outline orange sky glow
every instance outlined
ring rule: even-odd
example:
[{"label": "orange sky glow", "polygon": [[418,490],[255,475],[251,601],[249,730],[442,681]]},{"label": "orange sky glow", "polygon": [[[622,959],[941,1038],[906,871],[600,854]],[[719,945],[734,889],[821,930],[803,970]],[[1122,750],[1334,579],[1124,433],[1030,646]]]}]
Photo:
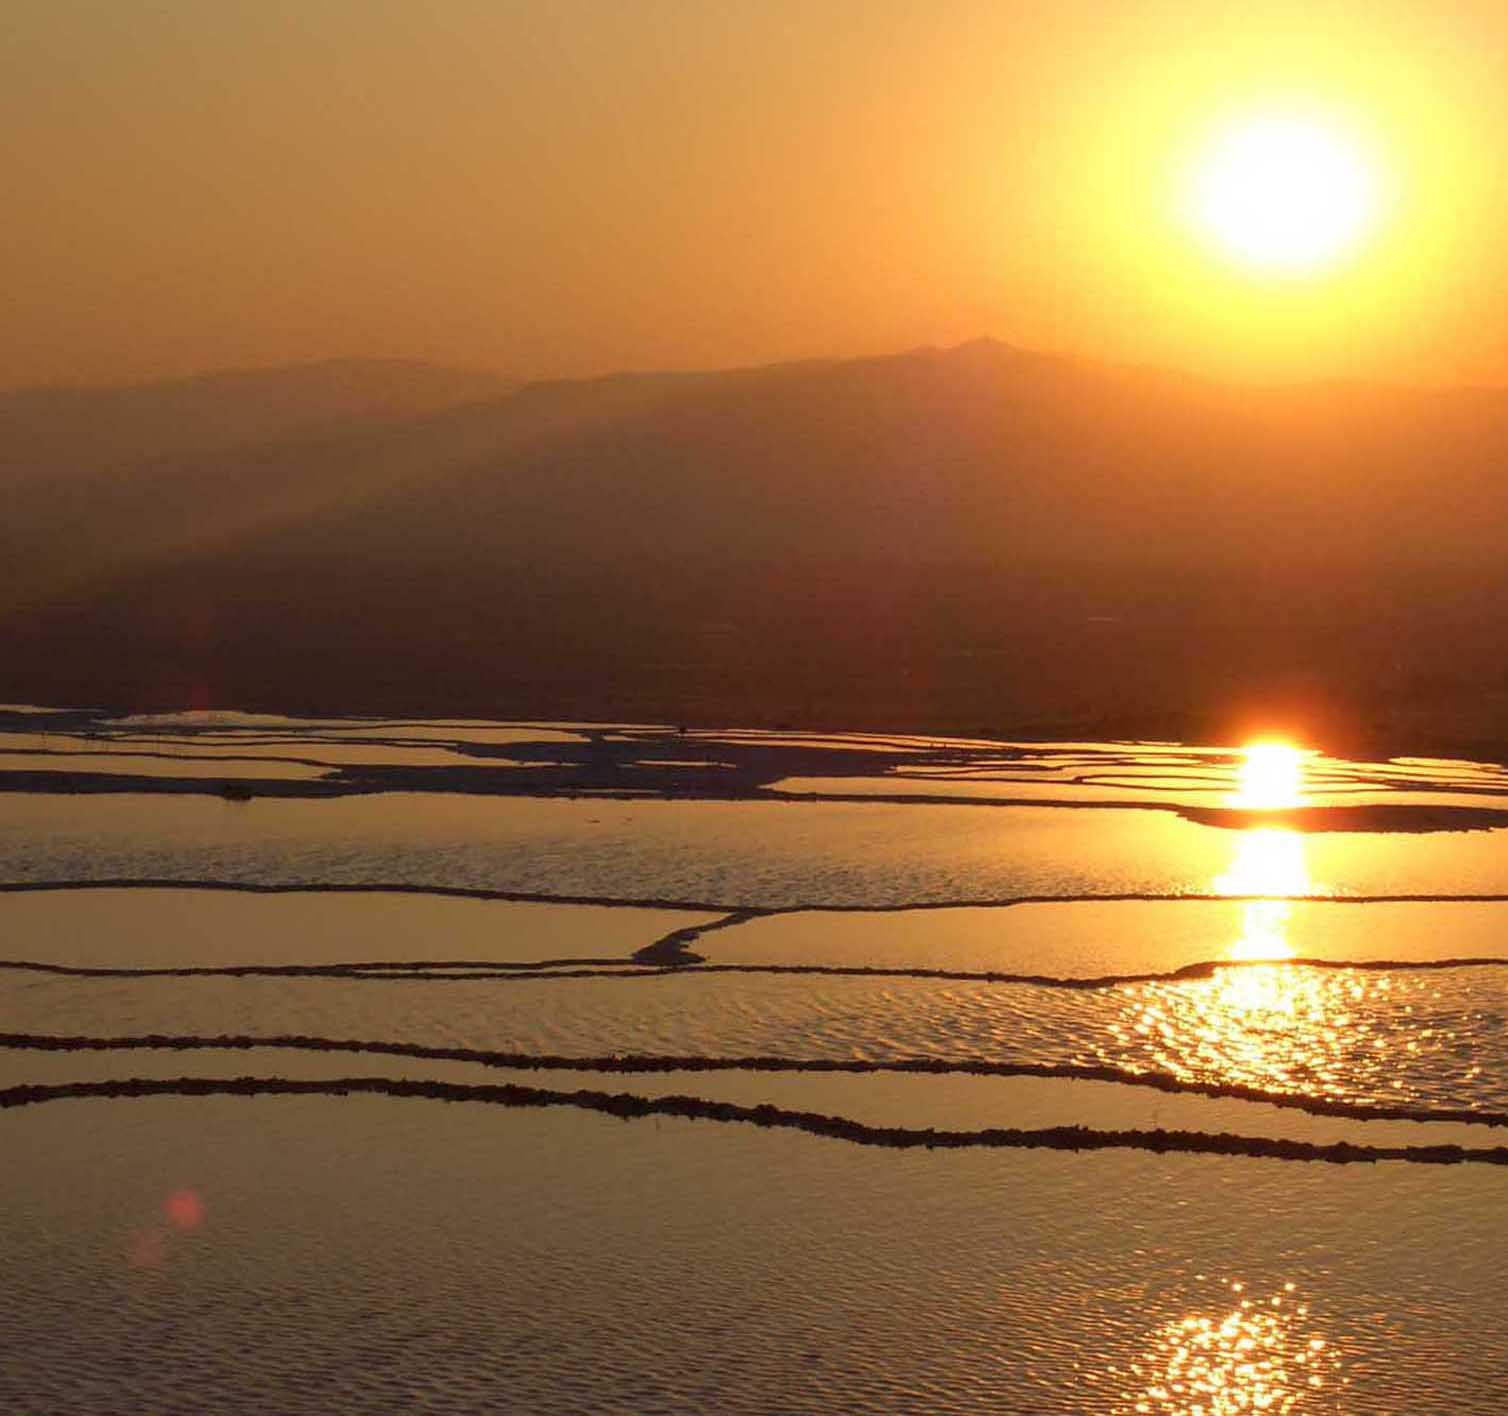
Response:
[{"label": "orange sky glow", "polygon": [[[631,367],[700,367],[885,351],[988,334],[1026,346],[1260,380],[1350,377],[1434,383],[1508,382],[1508,189],[1498,135],[1508,130],[1508,86],[1500,81],[1508,11],[1468,0],[1273,0],[1199,6],[1167,0],[726,0],[217,0],[7,0],[0,51],[0,167],[7,177],[0,384],[115,381],[352,355],[418,357],[535,378]],[[1300,111],[1366,154],[1368,213],[1341,256],[1303,273],[1230,257],[1243,238],[1213,244],[1189,217],[1190,174],[1219,135]]]}]

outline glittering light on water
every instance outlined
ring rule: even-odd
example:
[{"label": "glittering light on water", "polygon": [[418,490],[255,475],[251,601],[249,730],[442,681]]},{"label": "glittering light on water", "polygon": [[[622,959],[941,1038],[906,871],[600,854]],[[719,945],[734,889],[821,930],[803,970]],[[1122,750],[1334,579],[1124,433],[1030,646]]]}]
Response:
[{"label": "glittering light on water", "polygon": [[1393,984],[1392,978],[1314,970],[1280,962],[1231,965],[1216,969],[1210,977],[1135,985],[1125,989],[1126,1016],[1114,1031],[1122,1046],[1133,1045],[1157,1068],[1186,1080],[1233,1081],[1275,1092],[1344,1095],[1353,1090],[1362,1071],[1377,1083],[1395,1039],[1377,1024],[1372,1010],[1384,1004]]},{"label": "glittering light on water", "polygon": [[1150,1335],[1145,1353],[1128,1367],[1131,1386],[1116,1416],[1234,1416],[1238,1413],[1263,1412],[1279,1416],[1311,1409],[1312,1403],[1327,1399],[1335,1387],[1345,1385],[1340,1357],[1330,1342],[1310,1322],[1308,1305],[1297,1299],[1293,1282],[1267,1297],[1253,1297],[1242,1283],[1231,1281],[1219,1306],[1168,1322]]},{"label": "glittering light on water", "polygon": [[[1159,1066],[1181,1077],[1216,1075],[1282,1091],[1341,1086],[1345,1068],[1341,1039],[1353,1020],[1358,984],[1287,964],[1297,953],[1286,937],[1293,906],[1289,897],[1321,894],[1307,867],[1305,836],[1292,830],[1262,826],[1239,834],[1230,866],[1211,882],[1216,893],[1252,897],[1243,907],[1241,935],[1228,948],[1234,966],[1216,969],[1210,977],[1134,986],[1126,991],[1131,1016],[1118,1035],[1153,1048]],[[1387,986],[1385,979],[1373,982],[1374,989]]]}]

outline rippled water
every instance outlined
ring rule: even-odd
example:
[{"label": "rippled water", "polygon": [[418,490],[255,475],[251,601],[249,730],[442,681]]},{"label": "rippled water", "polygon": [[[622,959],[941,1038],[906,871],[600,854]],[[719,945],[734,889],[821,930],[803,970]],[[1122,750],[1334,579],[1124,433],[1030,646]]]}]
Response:
[{"label": "rippled water", "polygon": [[[1155,811],[830,803],[568,800],[393,793],[331,800],[267,800],[245,805],[202,796],[0,797],[0,864],[9,879],[42,881],[87,878],[207,879],[256,883],[389,883],[761,907],[815,905],[874,907],[1047,896],[1263,892],[1263,883],[1277,878],[1284,893],[1365,895],[1508,893],[1508,854],[1497,831],[1451,832],[1424,836],[1372,833],[1277,838],[1297,845],[1303,888],[1295,890],[1270,866],[1257,873],[1240,856],[1243,836]],[[1234,869],[1257,889],[1221,888]]]},{"label": "rippled water", "polygon": [[1193,1410],[1199,1383],[1296,1397],[1303,1412],[1493,1411],[1502,1408],[1508,1281],[1492,1254],[1508,1214],[1498,1173],[1321,1167],[1187,1157],[879,1153],[685,1122],[630,1127],[607,1120],[358,1099],[347,1101],[144,1101],[127,1110],[85,1101],[8,1117],[4,1125],[35,1162],[7,1191],[7,1332],[25,1337],[0,1359],[0,1399],[52,1411],[430,1411],[893,1412],[1080,1411]]},{"label": "rippled water", "polygon": [[0,999],[0,1032],[27,1032],[44,1019],[49,1033],[298,1036],[341,1039],[401,1039],[434,1046],[600,1058],[614,1054],[888,1061],[908,1057],[1021,1063],[1103,1063],[1137,1072],[1341,1100],[1508,1112],[1508,977],[1502,970],[1469,968],[1438,973],[1322,971],[1258,966],[1225,970],[1208,979],[1121,986],[1091,991],[918,979],[712,975],[588,978],[293,980],[280,978],[88,979],[31,976],[11,983]]},{"label": "rippled water", "polygon": [[1419,759],[1361,765],[1294,753],[1115,744],[1042,745],[552,725],[313,723],[235,715],[137,720],[0,714],[0,1000],[0,1144],[5,1182],[0,1411],[671,1411],[1498,1412],[1508,1406],[1508,1283],[1491,1255],[1508,1203],[1508,872],[1508,781],[1497,767]]}]

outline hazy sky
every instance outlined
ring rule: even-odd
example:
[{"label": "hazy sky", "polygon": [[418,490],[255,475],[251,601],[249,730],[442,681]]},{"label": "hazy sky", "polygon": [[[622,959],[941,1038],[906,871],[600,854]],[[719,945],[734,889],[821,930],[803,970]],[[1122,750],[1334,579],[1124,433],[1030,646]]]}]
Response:
[{"label": "hazy sky", "polygon": [[[113,380],[349,355],[413,356],[537,376],[885,351],[988,334],[1025,345],[1259,377],[1330,375],[1508,382],[1508,10],[1500,0],[1300,0],[256,0],[4,0],[0,5],[0,384]],[[1179,213],[1179,175],[1209,130],[1232,116],[1297,104],[1331,115],[1378,156],[1393,193],[1387,218],[1348,264],[1309,280],[1277,280],[1234,268],[1193,237]]]}]

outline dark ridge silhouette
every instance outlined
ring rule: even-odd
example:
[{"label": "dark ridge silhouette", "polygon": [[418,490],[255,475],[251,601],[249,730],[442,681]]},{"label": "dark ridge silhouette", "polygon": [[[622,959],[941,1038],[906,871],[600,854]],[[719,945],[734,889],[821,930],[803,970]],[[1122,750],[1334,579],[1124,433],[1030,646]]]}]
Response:
[{"label": "dark ridge silhouette", "polygon": [[1069,905],[1081,903],[1235,903],[1277,899],[1341,907],[1399,903],[1508,903],[1508,893],[1475,892],[1308,895],[1124,892],[1045,894],[953,898],[878,905],[808,902],[769,906],[653,896],[587,895],[396,882],[264,882],[182,877],[97,877],[41,880],[0,881],[0,894],[113,889],[168,890],[211,890],[272,895],[307,894],[398,894],[515,902],[738,915],[718,927],[760,918],[797,914],[899,914],[970,908],[1004,909],[1022,905]]},{"label": "dark ridge silhouette", "polygon": [[664,972],[666,968],[633,969],[633,960],[620,957],[587,958],[575,957],[514,962],[436,961],[220,965],[148,967],[108,966],[79,966],[37,961],[0,959],[0,971],[37,973],[71,978],[164,978],[255,977],[325,979],[357,981],[449,980],[453,979],[494,980],[515,977],[616,977]]},{"label": "dark ridge silhouette", "polygon": [[1258,1103],[1336,1119],[1456,1123],[1508,1128],[1508,1113],[1348,1101],[1302,1093],[1270,1091],[1242,1083],[1195,1080],[1153,1071],[1133,1071],[1102,1064],[1005,1062],[981,1058],[841,1059],[802,1059],[774,1056],[726,1057],[687,1055],[614,1054],[590,1056],[527,1053],[383,1041],[342,1040],[305,1035],[146,1035],[125,1037],[0,1033],[0,1048],[57,1053],[157,1050],[180,1051],[306,1051],[328,1053],[359,1053],[434,1061],[447,1061],[511,1070],[583,1071],[615,1074],[718,1073],[724,1072],[1012,1077],[1097,1082],[1152,1089],[1166,1093]]},{"label": "dark ridge silhouette", "polygon": [[1176,813],[1193,823],[1240,831],[1267,826],[1278,826],[1307,833],[1396,833],[1426,834],[1437,832],[1483,831],[1508,827],[1508,813],[1498,810],[1442,804],[1371,804],[1345,805],[1269,810],[1179,807]]},{"label": "dark ridge silhouette", "polygon": [[[1196,961],[1172,970],[1085,976],[1068,976],[999,971],[954,970],[927,966],[790,963],[717,963],[685,950],[685,940],[672,935],[625,958],[575,958],[519,962],[432,961],[141,967],[69,965],[37,961],[0,959],[0,971],[27,972],[82,979],[121,978],[281,977],[352,982],[426,982],[553,981],[610,977],[623,980],[732,974],[940,980],[1089,991],[1146,983],[1172,983],[1205,980],[1227,971],[1268,968],[1398,973],[1508,967],[1508,958],[1486,956],[1423,960],[1340,960],[1317,957],[1288,957],[1277,959],[1215,959]],[[694,938],[700,931],[687,929],[676,934]]]},{"label": "dark ridge silhouette", "polygon": [[92,447],[77,409],[11,412],[41,430],[1,440],[28,448],[0,530],[0,699],[160,707],[216,704],[310,712],[804,725],[1018,735],[1226,740],[1249,727],[1287,727],[1356,755],[1360,745],[1500,758],[1508,713],[1508,571],[1499,534],[1508,510],[1508,392],[1382,390],[1338,385],[1259,389],[1031,354],[983,340],[956,349],[718,373],[541,384],[460,406],[349,415],[341,424],[273,417],[222,442],[162,445],[159,393],[118,391],[120,432]]},{"label": "dark ridge silhouette", "polygon": [[309,894],[400,894],[521,903],[533,903],[676,911],[692,913],[725,913],[738,908],[726,904],[644,897],[597,896],[531,891],[499,890],[477,887],[403,883],[291,882],[287,883],[159,877],[100,877],[91,879],[0,881],[0,894],[79,890],[127,889],[214,890],[266,895]]},{"label": "dark ridge silhouette", "polygon": [[859,1145],[895,1149],[1048,1149],[1074,1152],[1129,1149],[1161,1154],[1194,1154],[1344,1164],[1396,1161],[1433,1165],[1476,1164],[1508,1165],[1508,1147],[1358,1145],[1345,1142],[1325,1144],[1218,1133],[1154,1129],[1102,1130],[1077,1125],[1035,1129],[989,1128],[969,1131],[875,1126],[839,1116],[791,1110],[767,1104],[748,1106],[684,1096],[652,1098],[587,1090],[566,1092],[513,1084],[477,1085],[356,1077],[319,1081],[266,1077],[123,1079],[111,1081],[21,1085],[0,1089],[0,1110],[67,1100],[289,1096],[343,1097],[366,1094],[400,1098],[488,1104],[510,1108],[569,1107],[629,1120],[660,1116],[791,1130]]},{"label": "dark ridge silhouette", "polygon": [[[325,760],[282,753],[211,754],[187,752],[172,752],[154,749],[148,742],[116,744],[115,751],[128,756],[175,762],[211,762],[219,764],[280,764],[329,769],[332,765]],[[80,738],[77,745],[68,747],[32,746],[24,748],[0,747],[0,772],[6,772],[5,758],[13,756],[75,758],[82,752],[97,746],[97,740],[91,737]],[[44,731],[31,726],[15,727],[6,721],[9,716],[0,711],[0,728],[10,731]],[[259,783],[263,778],[254,776],[243,779],[226,777],[226,784],[242,782]],[[134,780],[133,774],[126,773],[127,780]],[[45,730],[59,733],[55,726]]]}]

